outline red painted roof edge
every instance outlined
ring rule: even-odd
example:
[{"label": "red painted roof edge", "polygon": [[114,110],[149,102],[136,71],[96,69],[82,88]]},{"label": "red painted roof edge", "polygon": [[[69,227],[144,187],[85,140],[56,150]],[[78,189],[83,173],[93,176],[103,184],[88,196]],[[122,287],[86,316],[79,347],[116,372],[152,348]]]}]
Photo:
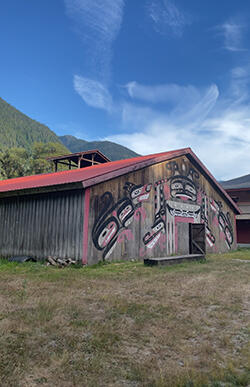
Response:
[{"label": "red painted roof edge", "polygon": [[192,149],[188,148],[184,148],[179,150],[166,152],[161,154],[157,154],[160,155],[155,158],[153,154],[151,158],[149,157],[152,155],[144,156],[149,158],[141,161],[137,163],[134,157],[135,163],[125,167],[121,167],[114,170],[115,171],[110,171],[106,173],[93,178],[90,178],[83,181],[83,187],[86,188],[91,186],[111,179],[142,168],[165,161],[187,154]]},{"label": "red painted roof edge", "polygon": [[[144,156],[111,162],[85,168],[85,170],[90,168],[96,171],[97,168],[104,166],[110,166],[111,163],[114,163],[114,168],[113,170],[98,174],[94,177],[84,179],[80,176],[76,178],[72,178],[74,174],[79,174],[80,170],[78,169],[53,173],[16,178],[0,181],[0,186],[9,184],[13,187],[6,189],[0,192],[8,192],[12,191],[28,190],[33,188],[48,187],[72,183],[81,182],[84,188],[94,185],[133,171],[152,165],[172,159],[177,157],[186,155],[191,157],[198,165],[207,177],[222,194],[239,215],[241,212],[238,207],[223,188],[216,180],[204,165],[194,153],[190,147],[177,150]],[[59,179],[53,182],[47,181],[39,186],[31,183],[33,179],[38,180],[40,176],[46,178],[46,177],[51,178],[57,176],[58,178],[63,174],[70,177],[67,179]],[[15,186],[16,182],[21,183],[25,180],[27,183],[27,179],[32,180],[28,185],[21,187]],[[123,163],[130,161],[129,165],[123,166]]]},{"label": "red painted roof edge", "polygon": [[236,204],[228,194],[225,190],[218,182],[209,171],[201,161],[195,154],[190,147],[190,151],[189,153],[191,157],[195,160],[200,167],[205,173],[205,174],[221,192],[225,197],[227,200],[236,211],[239,214],[241,214],[241,211]]},{"label": "red painted roof edge", "polygon": [[44,187],[55,187],[59,185],[88,181],[84,186],[90,186],[104,180],[103,176],[105,176],[105,180],[111,179],[120,174],[136,170],[143,167],[143,163],[153,159],[157,162],[184,154],[189,150],[186,148],[180,150],[163,152],[156,154],[141,156],[124,160],[119,160],[88,167],[81,169],[76,169],[50,173],[45,174],[33,175],[9,179],[0,181],[0,193],[6,192],[25,191],[32,189],[38,189]]}]

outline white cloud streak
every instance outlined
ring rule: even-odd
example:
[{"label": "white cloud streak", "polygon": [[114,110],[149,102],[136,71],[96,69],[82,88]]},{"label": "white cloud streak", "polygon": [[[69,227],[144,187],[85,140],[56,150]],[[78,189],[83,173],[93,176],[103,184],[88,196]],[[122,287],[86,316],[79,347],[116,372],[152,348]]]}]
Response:
[{"label": "white cloud streak", "polygon": [[[212,85],[208,88],[202,91],[191,85],[186,86],[182,86],[175,84],[169,84],[153,86],[149,86],[141,85],[136,82],[130,82],[125,86],[128,92],[129,96],[133,99],[153,104],[157,104],[161,103],[165,110],[169,110],[168,113],[169,120],[180,123],[184,123],[189,121],[196,120],[202,121],[204,118],[211,110],[215,104],[219,95],[218,89],[216,85]],[[162,113],[156,112],[156,116]],[[150,114],[152,115],[152,109]],[[135,111],[132,116],[133,118]]]},{"label": "white cloud streak", "polygon": [[[82,30],[83,34],[82,39],[99,39],[109,45],[116,37],[119,31],[122,19],[124,0],[119,0],[65,0],[66,9],[70,17],[72,17]],[[88,31],[83,30],[84,26],[88,28]]]},{"label": "white cloud streak", "polygon": [[95,68],[97,72],[105,77],[109,77],[110,67],[110,63],[112,55],[112,44],[119,32],[121,25],[123,16],[124,0],[65,0],[66,14],[72,19],[81,38],[85,44],[89,54],[89,59],[90,67]]},{"label": "white cloud streak", "polygon": [[112,98],[109,92],[105,86],[101,83],[90,79],[75,75],[73,80],[74,86],[75,91],[79,94],[86,104],[92,107],[102,109],[111,112],[112,108]]},{"label": "white cloud streak", "polygon": [[196,88],[190,85],[184,87],[176,84],[166,84],[153,86],[147,85],[142,85],[136,82],[137,81],[132,81],[125,85],[126,91],[127,89],[128,94],[131,98],[149,102],[152,103],[177,103],[181,100],[188,98],[195,99],[200,97],[200,94]]},{"label": "white cloud streak", "polygon": [[229,51],[233,52],[246,51],[246,50],[243,46],[243,35],[246,28],[244,24],[242,23],[238,23],[231,20],[226,22],[217,28],[222,35],[224,39],[224,48]]},{"label": "white cloud streak", "polygon": [[246,66],[240,67],[240,66],[232,69],[231,73],[230,94],[232,96],[236,99],[235,100],[238,104],[249,99],[249,95],[250,75],[250,66]]},{"label": "white cloud streak", "polygon": [[147,8],[148,14],[153,24],[155,31],[161,34],[165,35],[172,34],[177,37],[181,37],[183,33],[185,26],[191,24],[191,20],[190,16],[186,14],[179,9],[177,7],[171,0],[150,0],[149,4]]},{"label": "white cloud streak", "polygon": [[[219,99],[219,92],[216,85],[212,85],[202,92],[198,90],[193,94],[200,95],[199,99],[192,98],[192,108],[183,100],[181,106],[173,108],[169,113],[161,112],[151,108],[132,103],[126,103],[123,107],[123,127],[132,128],[133,132],[118,134],[107,138],[108,140],[116,142],[128,147],[141,154],[147,154],[190,146],[205,164],[218,179],[227,179],[249,173],[250,157],[250,110],[247,104],[238,104],[233,100],[224,102],[223,98]],[[159,89],[158,85],[152,94],[154,99]],[[235,69],[234,73],[242,76],[242,70]],[[158,96],[162,96],[162,89]]]},{"label": "white cloud streak", "polygon": [[[201,90],[191,85],[164,84],[160,85],[146,85],[140,84],[135,81],[128,83],[124,86],[127,92],[124,101],[114,102],[110,93],[106,86],[112,57],[112,44],[119,32],[123,16],[124,0],[65,0],[67,14],[73,19],[82,38],[88,49],[90,66],[96,75],[95,80],[78,75],[74,75],[74,88],[86,104],[94,108],[102,109],[113,114],[121,113],[123,133],[110,136],[106,139],[120,143],[142,154],[152,153],[191,146],[196,153],[218,179],[227,179],[249,173],[250,157],[250,104],[249,97],[250,67],[236,67],[232,69],[230,86],[225,96],[220,96],[218,88],[215,84]],[[173,35],[180,38],[186,26],[192,23],[191,17],[183,13],[171,0],[149,0],[147,10],[155,31],[164,35]],[[224,49],[231,52],[246,51],[243,44],[244,32],[247,27],[243,24],[230,20],[215,29],[223,37]],[[101,74],[103,81],[96,81]]]}]

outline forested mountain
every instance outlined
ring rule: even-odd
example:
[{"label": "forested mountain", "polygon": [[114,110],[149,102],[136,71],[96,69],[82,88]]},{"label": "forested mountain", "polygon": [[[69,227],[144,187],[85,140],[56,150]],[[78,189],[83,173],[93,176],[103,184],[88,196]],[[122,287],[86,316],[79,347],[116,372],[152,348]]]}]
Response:
[{"label": "forested mountain", "polygon": [[46,143],[57,143],[57,149],[61,148],[61,153],[63,154],[68,153],[68,149],[63,145],[56,134],[46,126],[30,118],[16,109],[1,98],[0,99],[0,150],[7,148],[17,147],[21,147],[29,151],[35,142]]},{"label": "forested mountain", "polygon": [[[46,126],[30,118],[0,98],[0,180],[5,179],[33,174],[53,172],[53,164],[47,160],[47,157],[77,152],[86,150],[97,149],[104,153],[108,157],[112,160],[117,160],[139,156],[136,153],[123,146],[107,141],[98,141],[90,142],[78,139],[70,135],[59,137],[51,130]],[[60,169],[66,169],[62,165]]]},{"label": "forested mountain", "polygon": [[67,135],[59,137],[62,143],[73,153],[88,150],[98,149],[100,151],[105,155],[111,160],[113,161],[122,159],[131,158],[139,156],[138,154],[127,148],[118,144],[108,141],[95,141],[89,142],[75,137],[70,135]]},{"label": "forested mountain", "polygon": [[59,137],[51,130],[46,126],[30,118],[0,98],[0,151],[7,148],[20,147],[30,151],[34,143],[57,143],[57,153],[66,154],[70,152],[77,152],[94,149],[98,149],[99,150],[112,160],[116,160],[130,158],[138,156],[138,154],[127,148],[115,143],[107,141],[97,141],[89,142],[70,135],[67,135]]}]

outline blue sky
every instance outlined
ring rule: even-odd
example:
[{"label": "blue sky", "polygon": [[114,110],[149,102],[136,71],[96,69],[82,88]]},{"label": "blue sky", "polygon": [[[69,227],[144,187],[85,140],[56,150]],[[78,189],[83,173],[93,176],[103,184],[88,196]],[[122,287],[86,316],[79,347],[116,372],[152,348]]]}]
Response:
[{"label": "blue sky", "polygon": [[227,179],[250,173],[250,2],[246,0],[237,1],[233,0],[208,1],[192,0],[8,0],[0,3],[0,32],[1,52],[0,73],[1,97],[29,116],[47,125],[59,135],[70,134],[88,140],[99,140],[108,139],[126,146],[142,154],[147,154],[190,146],[198,156],[218,179]]}]

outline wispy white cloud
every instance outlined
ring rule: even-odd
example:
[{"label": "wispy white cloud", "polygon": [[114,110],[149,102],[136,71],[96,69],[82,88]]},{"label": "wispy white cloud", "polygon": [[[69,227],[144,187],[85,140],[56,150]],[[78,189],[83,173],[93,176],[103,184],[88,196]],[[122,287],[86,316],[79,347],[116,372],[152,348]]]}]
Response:
[{"label": "wispy white cloud", "polygon": [[89,53],[89,62],[95,69],[98,73],[105,77],[108,77],[110,69],[109,70],[112,53],[112,44],[119,32],[123,16],[124,0],[64,0],[67,14],[74,21],[75,26]]},{"label": "wispy white cloud", "polygon": [[[105,139],[120,143],[142,154],[152,153],[190,146],[218,179],[226,179],[249,173],[250,157],[250,100],[248,91],[250,80],[250,66],[237,66],[231,70],[229,89],[222,96],[219,92],[217,85],[213,84],[205,88],[199,88],[192,85],[165,84],[155,85],[143,85],[135,81],[127,83],[124,87],[127,93],[114,101],[108,89],[108,76],[112,54],[112,44],[119,32],[123,16],[124,0],[65,0],[68,15],[74,20],[79,32],[89,51],[94,62],[94,73],[90,77],[74,75],[74,88],[87,105],[112,113],[112,117],[118,118],[119,113],[122,123],[120,133]],[[172,0],[148,0],[147,11],[156,31],[162,34],[171,34],[177,37],[181,37],[186,26],[192,22],[191,17],[183,12]],[[244,51],[244,33],[247,25],[233,20],[228,21],[215,29],[223,37],[224,47],[227,51],[235,52]]]},{"label": "wispy white cloud", "polygon": [[135,81],[132,81],[125,85],[127,91],[129,96],[134,99],[145,101],[152,103],[176,103],[180,102],[180,100],[188,98],[195,99],[199,98],[200,94],[198,90],[194,87],[192,85],[182,86],[175,84],[165,84],[153,86],[149,85],[144,85],[140,84]]},{"label": "wispy white cloud", "polygon": [[233,112],[225,112],[220,116],[212,120],[206,120],[200,125],[188,123],[185,125],[179,126],[162,117],[151,121],[142,130],[137,132],[112,136],[108,137],[107,139],[121,144],[128,147],[141,154],[147,154],[181,148],[190,146],[218,179],[227,179],[249,173],[250,157],[250,142],[249,135],[242,135],[249,132],[250,122],[250,115],[245,111],[240,109]]},{"label": "wispy white cloud", "polygon": [[[128,126],[134,129],[140,127],[141,123],[146,129],[151,123],[160,122],[168,123],[168,126],[178,127],[185,126],[197,127],[213,110],[219,96],[219,91],[217,85],[212,85],[202,91],[198,91],[195,87],[192,87],[195,97],[191,98],[192,102],[192,105],[186,97],[174,105],[170,110],[166,111],[164,107],[160,110],[156,108],[153,108],[148,105],[144,106],[133,103],[124,102],[122,109],[123,113],[122,118],[124,127]],[[182,86],[179,86],[181,92]],[[152,85],[150,89],[154,89]],[[183,90],[187,90],[184,86]],[[159,88],[156,85],[156,90]]]},{"label": "wispy white cloud", "polygon": [[[65,0],[66,9],[70,17],[72,17],[79,27],[83,39],[96,40],[100,40],[109,45],[116,37],[119,31],[122,19],[123,12],[124,0]],[[83,29],[87,26],[87,30]]]},{"label": "wispy white cloud", "polygon": [[[107,139],[124,145],[142,154],[152,153],[191,146],[194,151],[215,175],[218,179],[227,179],[249,173],[250,157],[250,111],[248,103],[235,103],[236,99],[232,96],[230,101],[223,96],[219,97],[219,91],[217,85],[212,85],[204,90],[196,90],[195,94],[199,95],[199,99],[192,98],[192,108],[184,99],[181,106],[174,107],[167,113],[148,106],[140,106],[134,101],[123,105],[123,128],[129,127],[132,131],[128,132],[124,129],[123,133],[108,137]],[[236,76],[245,77],[247,73],[237,67],[232,73]],[[159,86],[155,90],[151,90],[154,97]],[[136,95],[130,90],[131,96]]]},{"label": "wispy white cloud", "polygon": [[168,111],[168,117],[172,120],[177,120],[180,122],[196,119],[197,119],[198,115],[200,120],[204,118],[211,110],[216,102],[219,95],[218,87],[215,85],[211,85],[210,87],[203,90],[190,85],[186,86],[175,84],[168,84],[152,86],[138,84],[138,83],[134,81],[129,83],[125,86],[131,99],[158,105],[160,104],[164,109]]},{"label": "wispy white cloud", "polygon": [[250,66],[248,65],[246,66],[239,66],[232,69],[231,72],[230,93],[231,97],[233,96],[235,99],[235,103],[241,103],[249,99],[249,95],[250,75]]},{"label": "wispy white cloud", "polygon": [[86,104],[92,107],[101,109],[105,110],[109,112],[112,110],[112,98],[107,88],[101,83],[90,79],[75,75],[73,80],[74,86],[75,91],[79,94]]},{"label": "wispy white cloud", "polygon": [[246,29],[246,25],[242,22],[236,22],[232,20],[230,20],[219,26],[215,29],[221,34],[222,34],[224,42],[224,48],[229,51],[236,52],[242,51],[246,51],[246,50],[243,46],[243,41],[244,33]]},{"label": "wispy white cloud", "polygon": [[174,117],[179,125],[187,125],[187,123],[192,126],[196,123],[196,126],[200,125],[213,110],[218,99],[219,95],[219,91],[217,85],[213,84],[203,91],[203,95],[201,95],[200,100],[194,103],[191,108],[187,101],[183,104],[182,109],[174,109],[173,113],[171,117],[173,121]]},{"label": "wispy white cloud", "polygon": [[172,33],[177,37],[181,37],[183,33],[184,28],[191,23],[191,17],[187,14],[182,11],[175,5],[173,1],[169,0],[150,0],[147,7],[148,14],[150,18],[153,23],[155,31],[162,34],[167,34]]}]

